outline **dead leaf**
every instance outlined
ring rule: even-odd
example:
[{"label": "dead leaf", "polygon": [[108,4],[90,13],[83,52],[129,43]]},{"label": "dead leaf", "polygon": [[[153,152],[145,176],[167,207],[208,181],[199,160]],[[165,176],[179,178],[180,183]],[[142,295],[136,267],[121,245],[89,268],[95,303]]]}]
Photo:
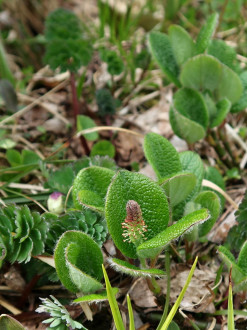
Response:
[{"label": "dead leaf", "polygon": [[157,305],[155,301],[155,297],[148,287],[147,283],[145,279],[140,279],[136,285],[133,288],[130,293],[130,296],[133,300],[136,306],[147,308],[154,307],[158,306]]}]

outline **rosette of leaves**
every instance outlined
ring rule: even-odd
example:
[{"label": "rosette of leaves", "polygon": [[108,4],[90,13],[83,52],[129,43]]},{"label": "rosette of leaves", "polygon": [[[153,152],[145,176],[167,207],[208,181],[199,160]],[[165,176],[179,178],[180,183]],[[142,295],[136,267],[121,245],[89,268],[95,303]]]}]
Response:
[{"label": "rosette of leaves", "polygon": [[56,216],[53,214],[48,213],[43,215],[49,227],[49,230],[47,234],[46,245],[46,251],[49,253],[53,253],[54,248],[57,241],[60,236],[65,232],[69,230],[78,230],[83,232],[90,236],[97,244],[101,247],[106,239],[108,232],[105,219],[98,214],[88,209],[81,211],[71,211],[61,216]]},{"label": "rosette of leaves", "polygon": [[115,51],[106,49],[102,49],[100,52],[100,56],[102,60],[103,61],[107,63],[107,71],[112,75],[117,75],[121,74],[124,70],[124,64],[122,60]]},{"label": "rosette of leaves", "polygon": [[225,263],[227,265],[228,269],[232,268],[232,278],[234,282],[234,286],[233,288],[234,292],[238,292],[247,289],[247,241],[245,241],[240,250],[237,261],[235,258],[228,248],[224,246],[219,246],[218,249],[220,257]]},{"label": "rosette of leaves", "polygon": [[31,212],[27,205],[20,207],[13,205],[8,205],[8,206],[0,209],[0,229],[1,251],[1,261],[6,260],[12,263],[16,261],[20,263],[29,261],[31,257],[44,253],[45,241],[48,228],[45,222],[37,212]]},{"label": "rosette of leaves", "polygon": [[60,67],[61,73],[68,70],[71,72],[75,72],[83,65],[87,65],[91,59],[92,53],[91,41],[83,39],[83,32],[81,28],[79,20],[73,12],[60,8],[50,13],[47,18],[45,24],[45,37],[47,41],[47,45],[44,60],[54,70]]},{"label": "rosette of leaves", "polygon": [[99,115],[103,117],[107,115],[112,115],[115,113],[116,109],[116,103],[109,90],[105,88],[103,88],[98,90],[97,90],[95,96],[96,94],[96,100],[98,107]]},{"label": "rosette of leaves", "polygon": [[247,99],[243,87],[244,75],[242,78],[240,69],[237,63],[236,53],[228,46],[224,42],[210,41],[217,25],[218,18],[218,14],[213,14],[208,19],[199,33],[195,42],[181,26],[173,25],[169,28],[168,35],[155,31],[151,32],[149,36],[149,44],[152,55],[169,80],[173,82],[179,89],[174,96],[173,103],[170,110],[170,121],[175,134],[189,143],[193,143],[205,137],[208,129],[220,125],[226,117],[229,111],[235,112],[245,109]]}]

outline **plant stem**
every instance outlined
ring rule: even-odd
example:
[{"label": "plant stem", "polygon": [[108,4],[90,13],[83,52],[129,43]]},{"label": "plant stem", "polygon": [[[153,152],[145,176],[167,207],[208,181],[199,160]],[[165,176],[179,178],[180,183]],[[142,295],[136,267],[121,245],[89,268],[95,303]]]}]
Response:
[{"label": "plant stem", "polygon": [[157,330],[160,330],[166,319],[168,314],[169,305],[170,299],[170,284],[171,280],[170,267],[170,256],[169,249],[167,249],[165,253],[165,265],[167,277],[167,288],[166,297],[166,301],[163,314],[161,318],[160,322],[157,328]]},{"label": "plant stem", "polygon": [[73,109],[74,121],[76,125],[77,116],[79,115],[79,103],[78,101],[76,88],[75,77],[74,72],[70,72],[70,80],[72,96],[72,103]]},{"label": "plant stem", "polygon": [[[80,114],[79,109],[79,104],[77,96],[77,92],[76,88],[75,77],[74,72],[70,72],[70,80],[72,96],[73,115],[74,117],[74,127],[76,127],[77,120],[77,116]],[[90,153],[90,149],[84,136],[80,136],[80,140],[83,147],[86,155],[89,155]]]}]

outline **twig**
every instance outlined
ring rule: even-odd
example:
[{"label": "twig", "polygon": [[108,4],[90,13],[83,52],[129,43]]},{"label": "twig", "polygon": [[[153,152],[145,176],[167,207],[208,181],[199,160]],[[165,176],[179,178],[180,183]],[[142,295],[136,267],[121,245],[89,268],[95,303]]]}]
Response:
[{"label": "twig", "polygon": [[22,313],[22,311],[17,308],[4,299],[1,295],[0,298],[0,305],[7,309],[9,311],[13,314],[16,315]]},{"label": "twig", "polygon": [[140,133],[127,129],[118,127],[108,126],[100,126],[96,127],[83,130],[77,133],[76,136],[78,136],[78,137],[84,134],[90,133],[98,131],[108,131],[106,130],[114,131],[118,131],[127,133],[131,134],[144,138],[144,135]]},{"label": "twig", "polygon": [[226,192],[218,186],[212,182],[208,180],[203,179],[202,185],[205,187],[208,187],[218,192],[225,197],[226,200],[237,210],[238,210],[238,206]]}]

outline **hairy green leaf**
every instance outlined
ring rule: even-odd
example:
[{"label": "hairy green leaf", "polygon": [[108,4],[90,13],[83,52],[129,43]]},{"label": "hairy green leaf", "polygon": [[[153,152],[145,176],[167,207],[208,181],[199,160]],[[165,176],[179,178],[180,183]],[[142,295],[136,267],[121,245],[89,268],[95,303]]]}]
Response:
[{"label": "hairy green leaf", "polygon": [[199,226],[199,236],[201,237],[206,235],[211,229],[220,215],[221,206],[220,205],[220,200],[216,193],[215,193],[211,191],[204,191],[197,195],[197,196],[194,200],[194,202],[200,204],[202,208],[206,208],[209,210],[210,214],[210,219],[204,223],[200,225]]},{"label": "hairy green leaf", "polygon": [[193,121],[194,121],[199,124],[206,129],[207,129],[208,124],[209,120],[209,117],[205,102],[202,94],[199,92],[193,89],[189,88],[181,88],[181,89],[177,91],[174,95],[174,106],[179,113]]},{"label": "hairy green leaf", "polygon": [[140,257],[147,258],[153,258],[160,252],[173,240],[178,238],[193,227],[193,226],[203,222],[209,219],[210,215],[207,209],[202,209],[197,211],[196,211],[185,216],[177,222],[172,225],[151,239],[143,243],[137,248],[137,252]]},{"label": "hairy green leaf", "polygon": [[182,86],[181,85],[178,78],[179,72],[179,68],[174,55],[169,37],[165,34],[155,31],[154,31],[149,34],[149,44],[150,50],[154,58],[155,59],[162,70],[173,83],[178,87]]},{"label": "hairy green leaf", "polygon": [[227,98],[233,103],[237,102],[240,97],[241,97],[243,89],[241,81],[237,74],[228,67],[219,61],[215,58],[209,55],[202,54],[194,57],[188,60],[183,67],[180,77],[183,86],[200,90],[204,91],[208,90],[215,93],[218,101],[223,98]]},{"label": "hairy green leaf", "polygon": [[8,315],[4,314],[0,315],[0,328],[3,330],[25,330],[25,328],[16,320],[12,317]]},{"label": "hairy green leaf", "polygon": [[142,174],[130,172],[122,170],[117,173],[109,187],[106,198],[105,215],[107,221],[109,233],[110,233],[116,245],[123,254],[131,258],[135,258],[137,257],[135,245],[133,243],[125,242],[124,241],[122,224],[126,217],[126,205],[129,200],[135,200],[140,206],[143,219],[147,227],[147,231],[144,236],[148,239],[153,237],[166,228],[169,220],[168,202],[162,189],[154,182]]},{"label": "hairy green leaf", "polygon": [[112,267],[118,272],[124,273],[131,276],[136,277],[150,277],[155,276],[160,277],[165,275],[165,272],[159,269],[149,268],[151,269],[142,269],[135,266],[125,261],[119,259],[113,258],[114,259],[109,259],[109,262],[111,266]]},{"label": "hairy green leaf", "polygon": [[115,172],[109,169],[101,167],[95,166],[90,167],[81,170],[76,177],[73,184],[73,198],[74,204],[76,208],[81,209],[83,205],[90,207],[95,210],[103,211],[104,205],[104,199],[109,185]]},{"label": "hairy green leaf", "polygon": [[170,122],[174,132],[177,136],[185,140],[189,143],[194,143],[201,139],[205,137],[206,133],[206,132],[203,126],[179,113],[175,108],[171,107],[170,109],[169,116]]},{"label": "hairy green leaf", "polygon": [[197,37],[196,44],[197,51],[199,54],[204,52],[207,48],[214,33],[218,23],[218,13],[214,13],[208,18],[206,22],[201,29]]},{"label": "hairy green leaf", "polygon": [[177,173],[177,174],[168,178],[164,179],[160,182],[161,187],[165,190],[168,200],[172,207],[185,200],[187,196],[191,193],[194,188],[196,184],[196,177],[194,174],[190,173],[180,172],[182,173]]},{"label": "hairy green leaf", "polygon": [[168,140],[161,136],[155,133],[147,133],[144,139],[144,152],[147,159],[150,164],[153,168],[159,180],[165,177],[178,172],[181,170],[181,165],[179,159],[179,154],[173,146]]},{"label": "hairy green leaf", "polygon": [[169,28],[168,32],[170,40],[174,55],[178,64],[178,65],[182,65],[184,63],[191,57],[195,55],[195,44],[192,39],[190,35],[181,26],[177,25],[171,25]]},{"label": "hairy green leaf", "polygon": [[95,243],[91,237],[84,233],[79,231],[66,231],[60,238],[56,246],[54,253],[55,266],[59,278],[64,286],[73,293],[79,292],[88,293],[93,292],[103,287],[99,281],[102,279],[103,275],[101,266],[103,262],[103,256],[99,246]]},{"label": "hairy green leaf", "polygon": [[[107,296],[107,292],[105,289],[103,292],[102,290],[100,294],[83,295],[83,296],[78,298],[73,301],[75,303],[79,303],[86,302],[90,304],[91,303],[97,303],[105,301],[108,299]],[[116,295],[119,291],[119,289],[115,287],[116,288],[112,288],[113,294]]]},{"label": "hairy green leaf", "polygon": [[225,98],[216,103],[216,112],[212,118],[210,118],[210,128],[212,128],[218,126],[223,122],[230,110],[231,106],[231,102],[226,98]]}]

